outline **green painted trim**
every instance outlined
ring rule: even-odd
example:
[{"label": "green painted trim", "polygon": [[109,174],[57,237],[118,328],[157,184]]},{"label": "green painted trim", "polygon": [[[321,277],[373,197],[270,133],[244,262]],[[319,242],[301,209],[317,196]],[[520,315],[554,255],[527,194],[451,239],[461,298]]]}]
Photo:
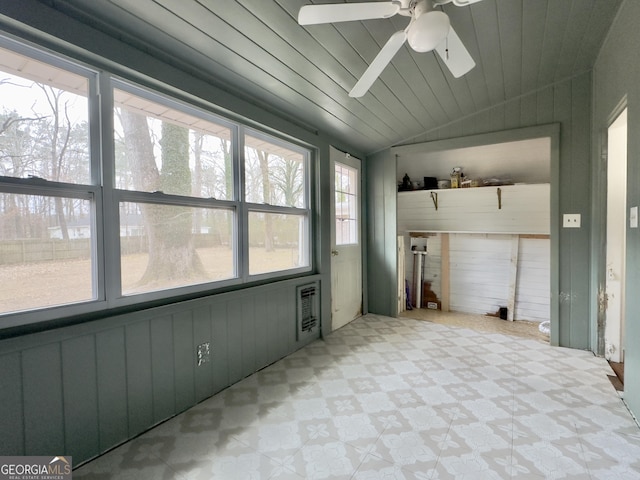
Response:
[{"label": "green painted trim", "polygon": [[550,308],[550,344],[554,346],[558,346],[560,341],[560,315],[559,298],[560,284],[559,277],[560,255],[560,227],[561,223],[560,202],[560,124],[559,123],[547,126],[547,134],[551,140],[550,163],[550,252],[551,259],[550,272],[551,303]]}]

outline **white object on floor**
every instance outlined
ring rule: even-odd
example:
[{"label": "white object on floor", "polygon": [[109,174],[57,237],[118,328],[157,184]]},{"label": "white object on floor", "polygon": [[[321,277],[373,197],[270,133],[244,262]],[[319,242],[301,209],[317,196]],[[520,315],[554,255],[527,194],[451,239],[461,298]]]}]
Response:
[{"label": "white object on floor", "polygon": [[544,334],[549,335],[550,333],[550,321],[547,320],[540,323],[539,327],[538,327],[540,332]]}]

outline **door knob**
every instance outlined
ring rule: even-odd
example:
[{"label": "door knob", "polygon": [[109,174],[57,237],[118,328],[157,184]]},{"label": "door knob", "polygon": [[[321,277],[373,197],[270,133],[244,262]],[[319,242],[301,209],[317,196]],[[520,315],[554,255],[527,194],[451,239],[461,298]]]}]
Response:
[{"label": "door knob", "polygon": [[335,256],[339,255],[339,251],[338,251],[334,249],[334,250],[331,251],[331,255],[334,256]]}]

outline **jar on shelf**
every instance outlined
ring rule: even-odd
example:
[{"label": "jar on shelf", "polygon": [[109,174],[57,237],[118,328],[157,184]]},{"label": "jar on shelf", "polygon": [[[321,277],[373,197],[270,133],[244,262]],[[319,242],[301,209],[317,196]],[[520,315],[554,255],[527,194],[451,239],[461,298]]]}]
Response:
[{"label": "jar on shelf", "polygon": [[460,188],[461,186],[462,176],[463,176],[461,167],[455,167],[452,172],[451,175],[451,188]]}]

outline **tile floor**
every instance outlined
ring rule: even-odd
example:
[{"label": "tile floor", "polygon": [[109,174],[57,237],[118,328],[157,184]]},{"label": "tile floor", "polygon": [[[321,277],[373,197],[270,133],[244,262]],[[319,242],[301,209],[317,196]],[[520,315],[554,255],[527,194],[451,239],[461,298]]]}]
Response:
[{"label": "tile floor", "polygon": [[449,325],[474,329],[486,332],[499,333],[532,339],[536,339],[549,344],[549,335],[539,331],[540,322],[518,320],[514,321],[506,321],[496,317],[491,316],[456,312],[445,312],[441,310],[433,310],[425,308],[413,309],[400,313],[400,317],[422,320]]},{"label": "tile floor", "polygon": [[640,430],[606,376],[612,373],[605,360],[583,351],[551,347],[540,341],[417,320],[368,315],[259,372],[137,438],[74,471],[74,479],[333,479],[610,479],[640,479]]}]

